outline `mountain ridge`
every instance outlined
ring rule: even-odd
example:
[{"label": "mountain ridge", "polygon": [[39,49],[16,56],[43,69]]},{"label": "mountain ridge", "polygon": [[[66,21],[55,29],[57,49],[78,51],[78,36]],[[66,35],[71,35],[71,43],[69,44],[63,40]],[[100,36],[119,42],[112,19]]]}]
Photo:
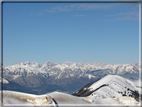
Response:
[{"label": "mountain ridge", "polygon": [[76,89],[72,89],[74,93],[78,88],[83,86],[88,83],[99,79],[109,74],[116,75],[123,75],[127,73],[134,73],[139,74],[140,69],[139,67],[139,63],[133,64],[109,64],[97,62],[95,63],[79,63],[77,64],[73,62],[68,62],[58,64],[56,63],[52,63],[51,61],[47,61],[44,65],[42,65],[36,62],[31,62],[27,61],[25,62],[17,63],[13,65],[9,66],[3,66],[3,76],[5,80],[5,81],[9,81],[14,82],[22,86],[32,88],[39,87],[43,85],[43,84],[51,85],[61,86],[67,88],[74,85],[74,83],[78,83],[82,81],[82,84],[79,84]]}]

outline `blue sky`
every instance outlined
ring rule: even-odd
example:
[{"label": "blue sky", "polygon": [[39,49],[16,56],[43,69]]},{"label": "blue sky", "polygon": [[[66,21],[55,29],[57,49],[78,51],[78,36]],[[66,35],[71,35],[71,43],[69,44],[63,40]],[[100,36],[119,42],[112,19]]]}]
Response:
[{"label": "blue sky", "polygon": [[50,61],[56,63],[62,63],[66,61],[79,63],[80,62],[89,63],[98,62],[119,64],[126,63],[135,63],[139,62],[139,13],[138,4],[114,3],[4,3],[3,7],[3,61],[4,65],[11,65],[17,63],[28,61],[32,62],[35,61],[43,65],[46,61]]}]

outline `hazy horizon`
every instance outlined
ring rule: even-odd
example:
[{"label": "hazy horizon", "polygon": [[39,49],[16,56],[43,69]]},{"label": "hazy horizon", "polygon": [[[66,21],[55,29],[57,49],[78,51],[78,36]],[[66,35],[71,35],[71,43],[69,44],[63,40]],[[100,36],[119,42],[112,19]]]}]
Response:
[{"label": "hazy horizon", "polygon": [[[42,64],[37,62],[38,61],[31,61],[33,62],[29,61],[24,61],[26,62],[20,62],[14,63],[10,65],[3,65],[6,66],[10,66],[16,64],[29,62],[32,63],[36,62],[37,63],[43,65],[47,62],[56,63],[56,64],[60,64],[69,62],[70,63],[74,63],[79,64],[80,63],[84,63],[85,62],[80,62],[79,63],[73,62],[67,61],[58,63],[51,61],[46,61],[46,62]],[[87,62],[84,64],[88,64],[91,63],[89,64],[97,63],[108,64],[112,64],[116,65],[119,64],[117,65],[121,64],[119,65],[124,64],[133,64],[140,63],[140,60],[139,62],[131,63],[112,63],[98,62]]]}]

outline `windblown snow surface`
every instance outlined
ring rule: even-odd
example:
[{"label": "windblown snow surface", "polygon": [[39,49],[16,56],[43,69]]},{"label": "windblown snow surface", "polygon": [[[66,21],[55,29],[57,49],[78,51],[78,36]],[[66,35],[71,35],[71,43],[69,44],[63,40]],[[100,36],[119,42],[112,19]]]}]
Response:
[{"label": "windblown snow surface", "polygon": [[89,83],[77,92],[72,94],[72,95],[66,93],[60,92],[55,92],[49,93],[42,95],[36,95],[18,92],[10,91],[3,91],[3,105],[6,106],[23,106],[21,105],[28,106],[47,106],[51,107],[70,106],[114,106],[141,106],[141,82],[138,74],[127,74],[122,76],[114,75],[108,75],[104,77],[96,82]]}]

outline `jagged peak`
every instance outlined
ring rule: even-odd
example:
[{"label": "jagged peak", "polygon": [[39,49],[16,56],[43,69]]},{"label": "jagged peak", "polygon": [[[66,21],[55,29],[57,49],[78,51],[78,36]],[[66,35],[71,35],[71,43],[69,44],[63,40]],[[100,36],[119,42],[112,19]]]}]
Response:
[{"label": "jagged peak", "polygon": [[48,66],[52,67],[58,64],[56,63],[52,63],[51,61],[47,61],[42,67],[45,67],[43,68],[48,67],[50,67]]},{"label": "jagged peak", "polygon": [[[50,70],[50,71],[54,72],[54,68],[56,70],[60,70],[61,72],[65,70],[71,70],[76,72],[77,74],[77,71],[85,73],[93,71],[92,73],[92,75],[94,71],[97,72],[97,70],[100,71],[102,70],[103,71],[102,74],[103,75],[111,73],[112,74],[121,74],[122,72],[126,73],[127,72],[131,72],[131,73],[140,71],[139,70],[139,66],[138,66],[135,64],[120,64],[122,65],[114,64],[108,64],[99,62],[91,63],[82,63],[84,62],[76,64],[75,62],[71,62],[67,61],[61,64],[53,63],[51,61],[47,61],[43,66],[39,64],[36,62],[25,61],[25,62],[18,63],[11,66],[6,66],[4,67],[10,70],[8,71],[12,70],[13,71],[18,68],[23,68],[30,72],[46,72]],[[101,75],[100,73],[99,75]]]}]

